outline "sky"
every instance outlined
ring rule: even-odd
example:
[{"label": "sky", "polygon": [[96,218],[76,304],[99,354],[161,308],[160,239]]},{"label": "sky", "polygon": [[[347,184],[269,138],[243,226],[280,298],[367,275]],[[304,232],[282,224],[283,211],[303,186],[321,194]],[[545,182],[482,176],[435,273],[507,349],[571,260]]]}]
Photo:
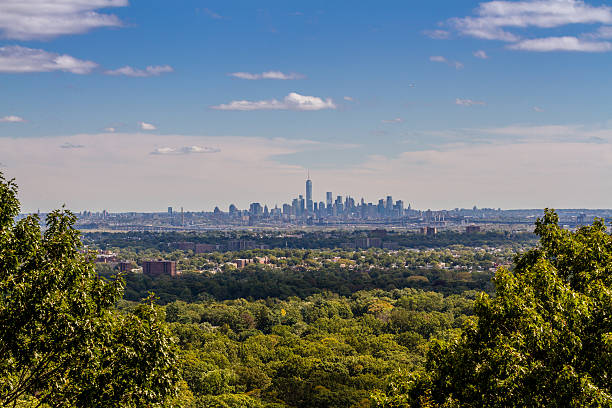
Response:
[{"label": "sky", "polygon": [[489,207],[498,208],[612,208],[612,2],[591,0],[455,1],[356,1],[50,0],[0,0],[0,172],[17,181],[23,212],[46,211],[65,205],[75,211],[164,211],[169,205],[191,211],[226,209],[231,202],[244,209],[251,202],[282,205],[304,191],[304,183],[309,171],[315,200],[323,202],[326,191],[374,202],[388,194],[418,209]]}]

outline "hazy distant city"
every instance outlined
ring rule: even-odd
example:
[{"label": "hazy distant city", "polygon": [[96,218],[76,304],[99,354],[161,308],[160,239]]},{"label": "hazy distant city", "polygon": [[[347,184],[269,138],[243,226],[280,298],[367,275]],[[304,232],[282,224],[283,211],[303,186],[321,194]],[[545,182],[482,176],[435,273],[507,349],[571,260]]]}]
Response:
[{"label": "hazy distant city", "polygon": [[[434,228],[429,232],[447,229],[458,229],[470,226],[477,226],[483,229],[493,229],[532,230],[535,219],[543,214],[543,209],[523,209],[503,210],[499,208],[458,208],[434,211],[427,209],[413,209],[408,201],[394,199],[391,194],[381,198],[376,202],[367,202],[349,195],[335,195],[330,191],[323,193],[324,200],[318,201],[313,197],[313,180],[306,179],[304,194],[300,194],[289,202],[272,206],[266,203],[254,202],[247,208],[241,209],[231,203],[227,209],[215,207],[213,211],[197,211],[169,206],[166,211],[154,212],[123,212],[117,213],[84,211],[78,212],[78,227],[85,230],[92,229],[108,230],[161,231],[183,230],[188,231],[231,228],[270,228],[315,227],[361,227],[382,226],[412,229],[427,233],[427,227]],[[596,218],[612,219],[612,209],[556,209],[564,226],[571,228],[590,223]]]}]

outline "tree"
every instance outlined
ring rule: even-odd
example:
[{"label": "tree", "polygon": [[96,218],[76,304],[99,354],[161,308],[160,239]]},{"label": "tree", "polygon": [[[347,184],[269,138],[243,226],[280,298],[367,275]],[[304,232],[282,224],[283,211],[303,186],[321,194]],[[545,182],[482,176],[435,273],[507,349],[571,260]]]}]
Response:
[{"label": "tree", "polygon": [[463,336],[456,341],[436,343],[431,347],[424,372],[398,379],[390,383],[386,393],[377,394],[374,399],[378,407],[436,406],[441,407],[612,407],[612,239],[601,220],[572,232],[560,228],[554,211],[546,210],[544,217],[536,222],[535,232],[540,238],[539,246],[515,258],[515,270],[498,269],[494,279],[496,293],[494,297],[483,294],[475,305],[476,320],[464,328]]},{"label": "tree", "polygon": [[88,254],[83,252],[79,234],[73,227],[76,217],[67,210],[54,211],[46,218],[46,230],[42,231],[37,215],[29,216],[15,222],[20,210],[14,180],[6,180],[0,172],[0,406],[105,407],[145,407],[160,406],[174,394],[177,375],[173,342],[150,298],[131,313],[122,313],[113,308],[123,290],[122,280],[107,281],[98,277]]}]

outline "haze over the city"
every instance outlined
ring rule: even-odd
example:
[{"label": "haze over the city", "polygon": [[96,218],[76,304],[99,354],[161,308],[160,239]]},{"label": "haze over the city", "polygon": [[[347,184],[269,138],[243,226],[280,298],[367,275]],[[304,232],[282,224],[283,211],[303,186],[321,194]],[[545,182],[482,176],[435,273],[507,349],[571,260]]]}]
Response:
[{"label": "haze over the city", "polygon": [[281,204],[302,193],[308,170],[314,183],[313,200],[322,201],[326,191],[372,201],[390,194],[419,209],[467,207],[522,208],[609,208],[612,201],[612,123],[611,119],[612,6],[606,1],[550,0],[524,1],[332,2],[101,0],[89,1],[65,0],[52,7],[38,7],[36,0],[0,1],[0,172],[17,179],[23,211],[49,210],[65,204],[73,210],[164,211],[168,205],[198,211],[233,204],[246,209],[251,202]]}]

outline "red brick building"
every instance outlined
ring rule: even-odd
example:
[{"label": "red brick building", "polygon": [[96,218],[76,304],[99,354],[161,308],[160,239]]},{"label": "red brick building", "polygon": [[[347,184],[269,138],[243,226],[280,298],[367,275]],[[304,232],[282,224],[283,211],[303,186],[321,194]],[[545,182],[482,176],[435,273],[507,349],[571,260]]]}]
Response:
[{"label": "red brick building", "polygon": [[142,265],[143,269],[143,274],[151,276],[155,276],[168,275],[173,277],[177,276],[176,265],[176,261],[144,261]]}]

